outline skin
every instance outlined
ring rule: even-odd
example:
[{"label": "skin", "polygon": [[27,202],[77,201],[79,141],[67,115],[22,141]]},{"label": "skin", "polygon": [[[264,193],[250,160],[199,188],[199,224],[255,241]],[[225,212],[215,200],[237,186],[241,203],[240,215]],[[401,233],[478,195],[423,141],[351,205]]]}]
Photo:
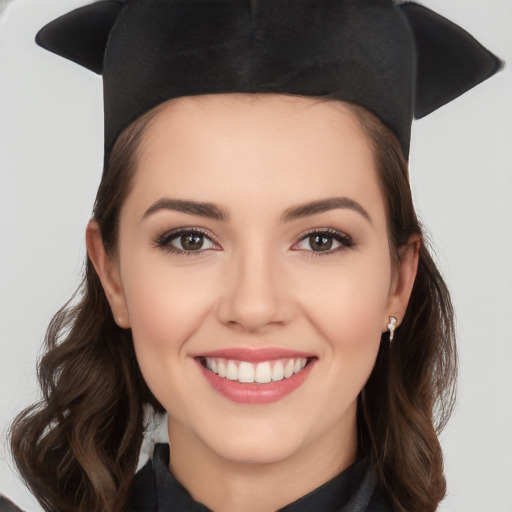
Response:
[{"label": "skin", "polygon": [[[171,102],[157,115],[144,136],[133,186],[121,211],[118,251],[113,259],[106,256],[96,224],[91,221],[87,233],[88,251],[103,284],[114,316],[122,327],[131,328],[140,368],[151,390],[167,411],[171,454],[170,469],[195,498],[215,511],[274,511],[324,483],[357,459],[356,400],[371,372],[390,315],[403,318],[416,272],[419,241],[411,240],[398,267],[391,262],[384,201],[374,168],[371,148],[353,113],[344,104],[290,96],[226,94],[182,98]],[[254,348],[275,347],[313,353],[316,359],[307,380],[296,390],[276,403],[251,405],[235,403],[214,391],[203,377],[193,356],[207,351],[234,347]],[[145,215],[149,208],[163,198],[203,201],[219,205],[229,218],[220,220],[163,208]],[[194,254],[170,253],[169,246],[180,249],[179,238],[160,248],[156,241],[171,230],[183,227],[197,227],[209,234],[202,249]],[[283,213],[294,206],[332,197],[344,197],[358,203],[368,216],[353,208],[337,208],[283,222]],[[332,229],[351,239],[352,245],[334,241],[329,251],[313,251],[307,232]]]}]

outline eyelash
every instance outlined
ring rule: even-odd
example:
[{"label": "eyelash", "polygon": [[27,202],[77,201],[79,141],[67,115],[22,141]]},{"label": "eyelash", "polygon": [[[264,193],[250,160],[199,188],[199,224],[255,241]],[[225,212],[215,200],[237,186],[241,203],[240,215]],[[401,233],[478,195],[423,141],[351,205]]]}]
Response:
[{"label": "eyelash", "polygon": [[[155,239],[155,246],[170,253],[188,256],[198,256],[209,250],[220,250],[218,249],[201,249],[194,251],[181,250],[171,245],[171,242],[184,235],[196,234],[203,236],[209,240],[217,247],[221,246],[214,239],[210,233],[199,228],[182,228],[162,234]],[[341,244],[338,248],[332,249],[325,251],[317,251],[302,249],[295,249],[307,252],[309,257],[322,257],[331,255],[354,247],[355,244],[351,237],[339,231],[329,228],[323,229],[313,229],[301,235],[297,243],[294,243],[293,248],[297,247],[298,245],[312,235],[316,235],[320,236],[325,235],[329,238],[332,238]]]},{"label": "eyelash", "polygon": [[316,228],[311,230],[310,230],[300,236],[299,241],[292,246],[295,247],[308,238],[313,235],[321,236],[325,235],[329,238],[331,238],[340,243],[340,247],[324,251],[302,250],[310,257],[322,257],[331,256],[354,247],[355,243],[351,237],[344,233],[330,228],[320,229]]},{"label": "eyelash", "polygon": [[209,232],[198,228],[182,228],[170,231],[158,236],[155,242],[156,247],[165,250],[170,253],[188,256],[198,256],[208,250],[212,250],[213,249],[201,249],[196,251],[191,251],[181,250],[171,245],[171,242],[179,238],[184,235],[194,234],[203,236],[209,240],[216,246],[221,246],[213,238]]}]

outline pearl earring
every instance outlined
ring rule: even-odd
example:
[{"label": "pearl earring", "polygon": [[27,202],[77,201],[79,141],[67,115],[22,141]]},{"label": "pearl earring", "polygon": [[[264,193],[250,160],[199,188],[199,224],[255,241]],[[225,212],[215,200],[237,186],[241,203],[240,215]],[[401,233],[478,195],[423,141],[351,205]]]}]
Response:
[{"label": "pearl earring", "polygon": [[390,316],[389,319],[390,320],[388,324],[387,325],[388,330],[389,328],[390,336],[390,342],[392,342],[394,337],[394,333],[396,328],[397,320],[397,318],[393,316]]}]

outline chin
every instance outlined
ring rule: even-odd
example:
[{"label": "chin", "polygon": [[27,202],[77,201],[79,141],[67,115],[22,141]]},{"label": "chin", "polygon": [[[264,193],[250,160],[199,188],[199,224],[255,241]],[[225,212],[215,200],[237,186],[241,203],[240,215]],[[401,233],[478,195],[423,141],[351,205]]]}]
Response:
[{"label": "chin", "polygon": [[240,435],[232,437],[228,442],[211,444],[210,449],[223,459],[232,463],[245,464],[272,464],[281,462],[291,458],[298,452],[302,442],[293,440],[285,434],[281,435],[277,433],[271,436],[265,437],[259,435],[255,436],[242,433]]},{"label": "chin", "polygon": [[320,432],[316,423],[312,423],[303,416],[297,418],[297,414],[286,414],[279,418],[232,418],[229,424],[222,422],[216,425],[211,423],[207,426],[209,430],[197,430],[196,435],[209,450],[225,460],[242,464],[269,464],[281,462],[308,452],[308,445],[315,444],[314,440],[323,437],[324,432]]}]

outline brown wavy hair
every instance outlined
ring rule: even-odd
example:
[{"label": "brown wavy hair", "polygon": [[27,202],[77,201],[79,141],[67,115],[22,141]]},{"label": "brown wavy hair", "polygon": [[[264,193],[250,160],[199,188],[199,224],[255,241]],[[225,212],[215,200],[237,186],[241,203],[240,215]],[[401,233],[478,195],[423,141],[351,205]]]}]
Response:
[{"label": "brown wavy hair", "polygon": [[[114,321],[109,305],[91,261],[87,258],[84,278],[76,294],[52,319],[45,338],[44,353],[38,365],[38,378],[42,393],[41,400],[20,413],[11,426],[11,447],[16,466],[45,511],[98,512],[117,512],[126,509],[133,475],[135,471],[145,429],[145,410],[164,411],[145,383],[137,363],[130,330],[120,329]],[[442,455],[437,435],[445,424],[453,408],[456,359],[452,305],[447,288],[429,253],[414,210],[408,178],[408,167],[396,138],[384,124],[362,107],[351,105],[374,149],[375,166],[386,203],[390,249],[395,263],[399,264],[401,252],[413,235],[420,236],[419,267],[408,307],[391,347],[388,334],[384,333],[374,369],[358,400],[359,453],[370,457],[379,477],[381,486],[397,512],[433,512],[446,492]],[[164,103],[138,119],[123,132],[115,144],[99,188],[92,217],[98,225],[107,254],[116,254],[120,208],[128,194],[137,165],[140,143],[151,120],[164,108]]]}]

